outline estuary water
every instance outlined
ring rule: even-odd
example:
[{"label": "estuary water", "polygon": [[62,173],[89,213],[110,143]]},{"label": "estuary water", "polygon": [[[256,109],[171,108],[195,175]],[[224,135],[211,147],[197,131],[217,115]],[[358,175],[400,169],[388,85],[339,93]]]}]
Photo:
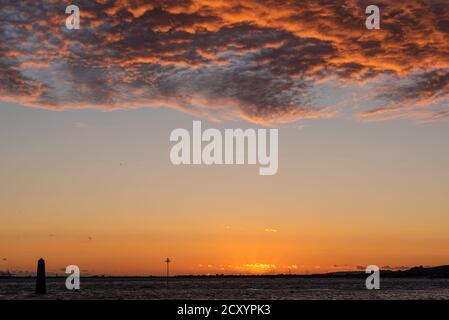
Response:
[{"label": "estuary water", "polygon": [[164,278],[81,278],[81,288],[77,291],[70,291],[65,288],[65,278],[47,278],[47,295],[39,296],[34,294],[35,284],[35,279],[24,278],[0,279],[0,299],[129,299],[241,299],[245,300],[286,299],[302,300],[319,299],[331,300],[404,299],[449,299],[449,279],[381,279],[381,290],[366,290],[364,279],[312,278],[266,278],[243,277],[239,278],[169,278],[168,288]]}]

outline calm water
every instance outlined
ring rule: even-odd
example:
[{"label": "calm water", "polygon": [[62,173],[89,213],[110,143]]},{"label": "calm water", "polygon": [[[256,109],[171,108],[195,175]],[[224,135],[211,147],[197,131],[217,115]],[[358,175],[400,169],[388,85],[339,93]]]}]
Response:
[{"label": "calm water", "polygon": [[449,299],[449,279],[381,279],[381,290],[365,290],[364,279],[320,279],[312,278],[304,279],[234,278],[216,279],[188,279],[184,278],[170,279],[169,289],[165,287],[165,282],[160,279],[107,279],[81,279],[81,290],[72,292],[65,289],[65,279],[51,279],[46,280],[48,293],[45,297],[34,295],[34,279],[0,279],[0,299],[346,299]]}]

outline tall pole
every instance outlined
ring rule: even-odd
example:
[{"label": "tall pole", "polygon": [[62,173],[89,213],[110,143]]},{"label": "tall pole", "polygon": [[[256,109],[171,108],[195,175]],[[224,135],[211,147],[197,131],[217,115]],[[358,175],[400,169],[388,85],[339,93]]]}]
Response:
[{"label": "tall pole", "polygon": [[166,285],[168,289],[169,274],[169,263],[171,262],[169,258],[167,256],[167,259],[165,261],[167,265],[167,266],[166,269],[167,267],[166,273],[167,271],[166,280]]}]

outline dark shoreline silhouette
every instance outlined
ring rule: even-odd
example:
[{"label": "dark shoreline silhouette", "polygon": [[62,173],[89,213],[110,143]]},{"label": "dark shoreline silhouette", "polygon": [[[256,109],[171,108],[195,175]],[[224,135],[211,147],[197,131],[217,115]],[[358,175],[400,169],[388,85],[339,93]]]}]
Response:
[{"label": "dark shoreline silhouette", "polygon": [[[366,278],[367,274],[363,271],[341,271],[319,274],[268,274],[252,275],[244,274],[238,275],[234,274],[196,275],[179,275],[171,276],[171,278]],[[380,270],[382,278],[449,278],[449,265],[442,265],[444,266],[428,267],[418,266],[403,270],[388,270],[382,269]],[[99,275],[86,275],[81,278],[98,279],[143,279],[148,278],[159,279],[166,279],[168,276],[121,276]],[[0,279],[24,279],[37,278],[34,276],[18,276],[10,274],[6,276],[0,275]],[[47,278],[66,278],[66,275],[47,275]]]}]

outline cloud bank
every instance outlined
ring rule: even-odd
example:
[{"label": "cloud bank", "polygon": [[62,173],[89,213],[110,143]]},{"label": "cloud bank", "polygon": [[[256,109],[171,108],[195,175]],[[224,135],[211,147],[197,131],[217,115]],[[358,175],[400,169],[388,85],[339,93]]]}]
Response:
[{"label": "cloud bank", "polygon": [[345,98],[329,103],[315,89],[330,88],[344,97],[352,88],[357,88],[359,104],[350,109],[351,116],[361,119],[380,120],[407,118],[430,121],[449,117],[449,8],[444,0],[398,2],[383,0],[376,3],[381,8],[381,30],[366,30],[365,25],[367,1],[289,0],[167,0],[163,1],[93,0],[75,1],[81,11],[81,30],[68,30],[65,26],[67,1],[26,1],[0,0],[0,100],[17,102],[26,106],[59,110],[70,108],[96,108],[104,110],[123,108],[168,107],[216,120],[239,119],[262,124],[283,123],[312,118],[334,117],[343,112]]}]

